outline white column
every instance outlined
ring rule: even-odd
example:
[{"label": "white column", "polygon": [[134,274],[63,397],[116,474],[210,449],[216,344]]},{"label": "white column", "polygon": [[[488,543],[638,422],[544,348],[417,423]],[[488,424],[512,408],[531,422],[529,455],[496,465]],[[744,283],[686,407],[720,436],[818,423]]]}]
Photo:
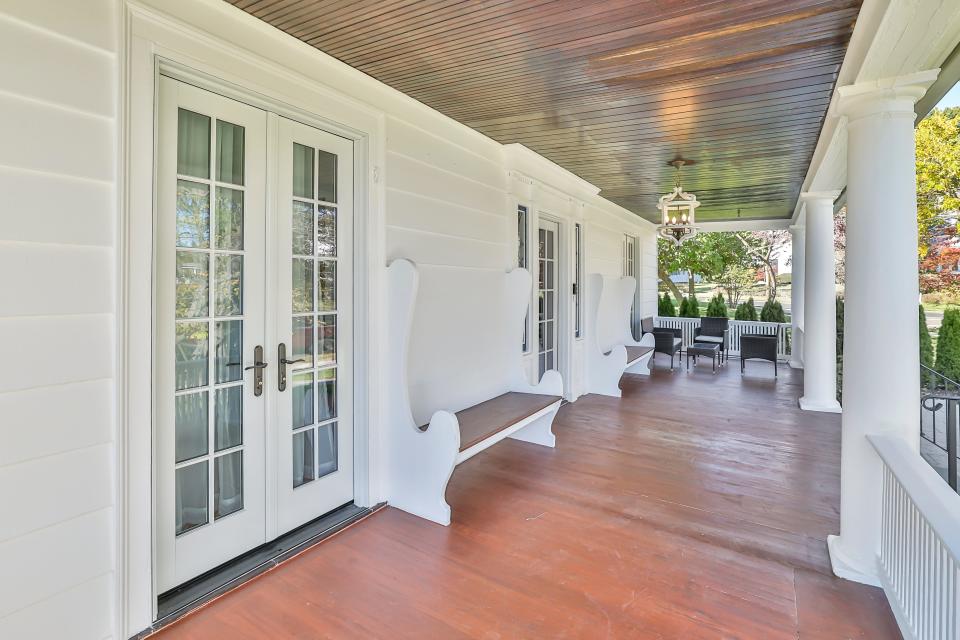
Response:
[{"label": "white column", "polygon": [[791,354],[790,367],[797,369],[803,369],[803,361],[804,301],[805,275],[805,227],[801,225],[794,225],[790,227],[792,248],[791,309]]},{"label": "white column", "polygon": [[836,398],[836,296],[833,235],[833,203],[839,192],[809,192],[801,194],[805,209],[805,253],[803,319],[803,343],[804,389],[799,404],[802,409],[813,411],[840,412],[840,405]]},{"label": "white column", "polygon": [[865,436],[876,433],[902,438],[906,446],[919,450],[919,406],[918,269],[915,176],[914,104],[936,78],[936,70],[840,88],[839,110],[848,117],[845,324],[843,394],[840,535],[828,539],[833,572],[842,577],[875,585],[881,509],[882,463]]}]

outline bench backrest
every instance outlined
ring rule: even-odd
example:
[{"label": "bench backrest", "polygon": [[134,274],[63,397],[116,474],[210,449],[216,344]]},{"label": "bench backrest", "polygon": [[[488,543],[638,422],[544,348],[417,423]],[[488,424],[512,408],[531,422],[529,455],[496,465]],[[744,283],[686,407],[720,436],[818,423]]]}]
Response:
[{"label": "bench backrest", "polygon": [[[596,335],[601,352],[606,353],[614,346],[621,344],[629,344],[633,342],[630,323],[630,311],[636,288],[636,280],[631,276],[615,277],[598,274],[590,274],[587,284],[590,289],[590,299],[597,309],[592,328]],[[595,300],[599,290],[599,301]]]},{"label": "bench backrest", "polygon": [[459,411],[507,392],[522,366],[522,341],[524,320],[531,296],[532,280],[525,269],[515,269],[508,273],[502,271],[425,265],[418,268],[419,284],[414,307],[407,364],[408,387],[411,409],[416,424],[427,424],[434,412],[441,409]]}]

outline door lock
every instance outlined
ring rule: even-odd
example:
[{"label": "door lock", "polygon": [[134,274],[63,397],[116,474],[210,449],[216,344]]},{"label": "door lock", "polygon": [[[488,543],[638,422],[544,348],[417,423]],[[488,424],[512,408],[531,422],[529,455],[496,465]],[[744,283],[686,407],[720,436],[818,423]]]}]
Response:
[{"label": "door lock", "polygon": [[245,371],[254,370],[254,396],[261,396],[263,392],[263,371],[269,364],[263,361],[263,347],[260,345],[256,345],[254,353],[254,364],[244,368]]},{"label": "door lock", "polygon": [[285,343],[280,343],[278,346],[278,360],[279,364],[278,385],[278,390],[282,392],[287,388],[287,365],[306,361],[305,359],[301,358],[293,360],[286,359],[286,348]]}]

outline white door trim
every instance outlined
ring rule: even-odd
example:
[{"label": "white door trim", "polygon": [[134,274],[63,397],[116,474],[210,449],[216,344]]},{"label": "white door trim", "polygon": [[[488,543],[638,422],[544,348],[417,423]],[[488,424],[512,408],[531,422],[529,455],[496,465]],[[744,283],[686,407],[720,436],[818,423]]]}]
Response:
[{"label": "white door trim", "polygon": [[[118,144],[117,310],[117,481],[116,590],[119,602],[115,623],[120,637],[129,637],[148,627],[156,617],[156,581],[153,443],[152,428],[154,421],[152,366],[145,366],[143,353],[153,353],[153,301],[154,244],[156,111],[160,70],[173,77],[351,139],[355,147],[355,354],[355,502],[368,507],[381,501],[380,452],[384,435],[368,425],[379,425],[384,368],[379,361],[384,328],[371,319],[382,317],[384,246],[384,186],[379,174],[384,162],[385,115],[311,79],[154,10],[129,1],[123,5],[119,108],[121,126]],[[338,120],[317,113],[319,105]]]}]

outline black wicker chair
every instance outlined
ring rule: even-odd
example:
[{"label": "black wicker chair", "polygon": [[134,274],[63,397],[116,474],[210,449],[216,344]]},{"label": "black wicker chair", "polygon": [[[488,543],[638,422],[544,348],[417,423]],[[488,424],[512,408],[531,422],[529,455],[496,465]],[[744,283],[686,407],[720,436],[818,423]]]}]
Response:
[{"label": "black wicker chair", "polygon": [[719,344],[721,360],[727,355],[727,340],[729,324],[729,319],[725,317],[702,317],[700,327],[696,328],[694,342]]},{"label": "black wicker chair", "polygon": [[749,334],[742,334],[740,337],[740,351],[741,373],[744,373],[746,360],[751,359],[760,359],[769,361],[774,364],[775,378],[778,374],[777,365],[777,353],[778,339],[776,335]]},{"label": "black wicker chair", "polygon": [[663,353],[671,357],[670,369],[673,370],[674,356],[679,353],[682,361],[682,330],[672,328],[654,327],[654,322],[652,317],[641,319],[641,328],[644,333],[653,333],[655,342],[654,351],[654,358],[657,353]]}]

